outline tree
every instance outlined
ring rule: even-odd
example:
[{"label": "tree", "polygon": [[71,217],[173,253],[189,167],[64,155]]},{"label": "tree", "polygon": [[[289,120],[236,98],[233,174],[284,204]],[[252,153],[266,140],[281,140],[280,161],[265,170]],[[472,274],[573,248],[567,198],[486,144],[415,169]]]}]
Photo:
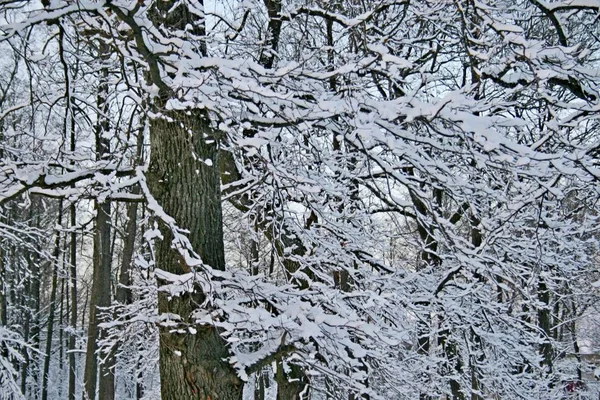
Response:
[{"label": "tree", "polygon": [[[487,1],[258,1],[211,4],[196,1],[77,3],[49,2],[24,14],[19,3],[4,4],[0,42],[14,50],[16,63],[4,75],[11,94],[17,90],[10,73],[21,65],[32,70],[24,107],[7,105],[2,124],[27,118],[40,141],[62,137],[58,128],[73,122],[82,133],[79,158],[60,149],[56,160],[40,149],[29,156],[1,156],[0,207],[18,210],[21,199],[31,195],[116,206],[103,213],[116,233],[123,229],[125,208],[130,222],[123,243],[121,286],[116,288],[118,303],[106,313],[114,319],[98,326],[100,343],[90,334],[88,358],[95,359],[97,344],[117,374],[137,374],[139,354],[159,354],[162,399],[241,399],[244,382],[252,375],[275,380],[278,398],[309,398],[321,393],[330,399],[422,398],[557,398],[563,396],[565,382],[583,376],[568,369],[568,352],[580,353],[575,321],[596,299],[588,284],[596,279],[598,192],[598,125],[595,118],[599,99],[597,5],[591,2]],[[223,206],[232,207],[241,236],[248,238],[248,258],[240,264],[224,250],[226,237],[238,236],[223,223]],[[92,283],[109,296],[111,256],[106,255]],[[119,342],[119,332],[140,332],[149,346],[135,356],[136,335]],[[17,293],[19,274],[3,266],[2,277]],[[56,64],[45,58],[46,48],[65,43]],[[135,226],[137,201],[148,213],[144,228]],[[18,296],[3,292],[7,321]],[[138,229],[147,244],[133,257],[133,239]],[[110,234],[98,213],[98,226],[105,252]],[[97,137],[104,150],[97,157],[90,140],[105,123]],[[6,128],[2,142],[26,138]],[[54,122],[44,130],[33,124],[44,118]],[[22,246],[15,246],[8,258],[22,258]],[[90,82],[102,81],[101,101]],[[112,392],[116,384],[108,379],[100,387]],[[36,71],[55,65],[47,78]],[[57,101],[48,98],[49,87],[59,94]],[[134,257],[134,270],[128,282],[126,273]],[[151,149],[147,158],[140,156],[144,144]],[[91,300],[91,309],[109,302]],[[86,381],[95,382],[96,373],[89,372]],[[17,211],[7,226],[17,225]]]},{"label": "tree", "polygon": [[[98,379],[98,394],[100,398],[110,400],[114,398],[114,383],[113,372],[109,367],[111,362],[103,363],[99,369],[97,356],[98,342],[102,336],[99,328],[101,310],[111,305],[111,267],[113,255],[111,250],[112,212],[112,207],[109,199],[103,202],[95,201],[96,225],[94,235],[93,276],[90,300],[90,312],[84,381],[87,398],[92,399],[96,396],[96,383]],[[110,128],[108,119],[109,111],[108,66],[102,66],[100,72],[100,80],[97,97],[98,119],[96,123],[95,139],[97,160],[102,161],[110,156],[110,140],[107,136]],[[107,61],[108,47],[101,39],[98,44],[98,58],[101,63]]]}]

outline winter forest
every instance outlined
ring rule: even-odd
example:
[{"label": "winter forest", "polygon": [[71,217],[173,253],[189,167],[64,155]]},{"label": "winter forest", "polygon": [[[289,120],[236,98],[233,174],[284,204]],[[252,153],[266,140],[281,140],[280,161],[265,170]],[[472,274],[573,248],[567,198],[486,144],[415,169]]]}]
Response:
[{"label": "winter forest", "polygon": [[599,399],[600,389],[600,0],[0,0],[0,400],[370,400]]}]

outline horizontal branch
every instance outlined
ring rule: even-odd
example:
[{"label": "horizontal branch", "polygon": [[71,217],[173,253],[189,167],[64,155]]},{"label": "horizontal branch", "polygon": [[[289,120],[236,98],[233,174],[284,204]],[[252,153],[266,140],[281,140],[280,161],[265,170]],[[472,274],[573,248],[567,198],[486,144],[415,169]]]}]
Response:
[{"label": "horizontal branch", "polygon": [[[12,182],[8,185],[3,187],[3,189],[0,193],[0,207],[9,201],[16,198],[29,191],[36,191],[36,193],[51,197],[50,190],[62,189],[74,185],[79,182],[95,178],[98,174],[105,175],[112,175],[115,177],[135,177],[135,168],[118,169],[102,168],[100,169],[83,170],[57,175],[45,173],[40,173],[33,177],[19,178],[14,173],[8,176],[4,179]],[[130,183],[135,184],[135,181]]]}]

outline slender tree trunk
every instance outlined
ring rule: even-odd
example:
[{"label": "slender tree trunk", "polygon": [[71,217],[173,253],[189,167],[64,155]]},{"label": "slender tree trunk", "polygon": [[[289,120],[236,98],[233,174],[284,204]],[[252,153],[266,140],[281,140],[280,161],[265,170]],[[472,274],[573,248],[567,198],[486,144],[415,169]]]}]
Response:
[{"label": "slender tree trunk", "polygon": [[[137,232],[137,203],[132,203],[128,206],[127,213],[127,224],[125,234],[121,264],[119,274],[119,285],[116,291],[116,300],[122,304],[130,304],[132,299],[130,287],[131,283],[131,269],[135,245],[135,240]],[[132,191],[133,194],[138,194],[140,190],[136,186]]]},{"label": "slender tree trunk", "polygon": [[543,359],[542,364],[548,368],[547,372],[551,374],[553,367],[554,349],[552,343],[551,314],[550,293],[546,284],[541,277],[538,286],[538,300],[541,302],[537,312],[538,316],[538,325],[539,327],[545,335],[544,341],[540,346],[540,352]]},{"label": "slender tree trunk", "polygon": [[[131,275],[138,221],[137,217],[138,209],[138,205],[135,201],[127,206],[127,220],[123,242],[123,246],[121,263],[119,271],[118,283],[115,296],[115,300],[121,304],[131,304],[132,300],[131,285]],[[143,140],[143,128],[138,132],[137,143],[136,158],[133,165],[139,165],[143,162],[142,158]],[[119,350],[119,342],[114,347],[110,359],[112,364],[108,367],[112,369],[116,368],[116,360]],[[140,193],[140,189],[137,185],[132,188],[132,194],[136,195]],[[136,383],[136,396],[141,397],[141,386]],[[137,381],[139,377],[135,375],[135,380]]]},{"label": "slender tree trunk", "polygon": [[[49,309],[49,313],[47,325],[46,347],[43,370],[41,400],[47,400],[48,396],[48,385],[49,373],[52,350],[52,342],[56,304],[57,281],[58,277],[58,260],[60,256],[60,239],[61,241],[60,231],[56,232],[55,246],[53,256],[53,262],[51,290]],[[59,204],[58,219],[58,226],[62,225],[62,199]]]},{"label": "slender tree trunk", "polygon": [[279,44],[279,40],[282,23],[279,13],[281,12],[282,4],[282,0],[263,0],[268,12],[269,20],[267,29],[268,35],[266,42],[266,47],[259,56],[259,63],[266,68],[272,68],[274,64],[277,51]]},{"label": "slender tree trunk", "polygon": [[[259,256],[259,250],[258,241],[257,237],[253,236],[250,239],[250,263],[249,267],[251,275],[258,275],[260,271],[259,270],[259,265],[260,261]],[[258,230],[255,226],[255,236]]]},{"label": "slender tree trunk", "polygon": [[[25,292],[25,296],[27,300],[24,309],[25,310],[23,332],[23,339],[27,344],[30,340],[31,322],[33,310],[32,303],[33,295],[32,290],[34,277],[30,276],[26,279]],[[30,358],[28,349],[24,349],[22,354],[24,362],[21,367],[21,380],[20,384],[21,392],[25,397],[27,394],[27,380]],[[26,258],[28,267],[28,271],[32,274],[34,270],[32,264],[32,254],[28,251],[26,254]],[[0,250],[0,269],[2,261],[1,250]],[[29,217],[31,220],[31,211]],[[31,208],[33,210],[33,204]]]},{"label": "slender tree trunk", "polygon": [[[259,275],[259,254],[258,241],[257,237],[258,231],[256,224],[254,230],[254,235],[250,239],[249,269],[252,275]],[[255,374],[254,395],[254,400],[265,400],[265,379],[269,379],[265,375],[262,369]]]},{"label": "slender tree trunk", "polygon": [[[98,379],[98,357],[96,353],[98,348],[98,342],[100,338],[99,325],[99,315],[101,308],[110,306],[111,299],[110,292],[111,285],[110,280],[111,257],[110,250],[110,240],[111,234],[110,220],[111,206],[110,201],[97,205],[96,230],[94,238],[94,268],[92,288],[90,298],[88,337],[86,356],[86,364],[84,373],[85,393],[89,399],[95,399],[96,387],[96,383]],[[111,388],[104,384],[99,384],[100,399],[104,400],[110,396]],[[101,377],[105,377],[107,372],[102,366],[100,372]]]},{"label": "slender tree trunk", "polygon": [[[111,367],[113,363],[109,359],[101,365],[98,377],[98,340],[102,338],[99,328],[99,313],[102,308],[110,306],[111,302],[111,263],[112,259],[111,248],[111,204],[109,200],[101,204],[96,201],[96,227],[94,239],[94,267],[92,287],[90,299],[90,312],[86,358],[86,365],[84,373],[85,393],[89,399],[95,399],[96,383],[98,379],[99,399],[104,400],[114,400],[114,376]],[[110,154],[110,142],[105,135],[109,130],[109,123],[106,117],[108,113],[108,68],[101,68],[101,80],[97,99],[98,109],[102,111],[96,131],[96,147],[97,159],[100,160]],[[99,58],[104,59],[110,48],[103,42],[99,41]]]},{"label": "slender tree trunk", "polygon": [[[59,319],[58,323],[59,331],[59,365],[62,370],[64,363],[64,317],[65,285],[65,280],[62,278],[60,278],[60,296]],[[66,264],[66,259],[63,254],[63,260],[62,265],[65,266]],[[67,250],[65,245],[65,249],[63,251]]]},{"label": "slender tree trunk", "polygon": [[[76,272],[77,250],[77,239],[75,230],[76,224],[76,209],[75,204],[71,204],[70,209],[70,225],[71,229],[70,238],[70,258],[70,296],[71,300],[70,319],[71,333],[69,337],[69,343],[68,347],[69,351],[69,379],[68,400],[75,400],[76,378],[76,360],[75,356],[76,342],[77,314],[77,276]],[[74,145],[73,136],[72,137],[72,149]]]},{"label": "slender tree trunk", "polygon": [[[126,228],[122,254],[122,260],[119,273],[119,285],[116,291],[116,300],[123,304],[130,304],[132,301],[132,294],[130,289],[127,287],[131,285],[131,277],[133,257],[135,248],[135,244],[137,233],[138,217],[137,219],[138,209],[138,204],[134,202],[127,207],[127,224]],[[142,157],[144,137],[143,129],[139,130],[137,138],[137,143],[135,165],[141,165],[143,161]],[[132,188],[132,194],[136,195],[140,193],[140,189],[137,185]]]},{"label": "slender tree trunk", "polygon": [[[431,227],[429,227],[422,222],[427,219],[429,211],[423,201],[411,191],[409,194],[413,203],[414,207],[418,214],[417,223],[417,231],[423,247],[420,253],[420,264],[419,269],[425,269],[431,265],[439,267],[440,261],[436,253],[437,249],[437,245],[430,231]],[[425,356],[429,356],[431,343],[430,344],[431,324],[430,309],[431,305],[429,301],[420,301],[415,304],[421,307],[424,311],[416,322],[417,336],[417,352]],[[424,384],[425,391],[420,394],[420,400],[430,400],[431,396],[427,392],[427,384],[430,378],[426,376]],[[412,173],[410,170],[406,172]]]},{"label": "slender tree trunk", "polygon": [[[75,355],[76,345],[77,313],[78,315],[77,268],[77,248],[76,217],[77,215],[75,202],[70,204],[70,225],[69,262],[70,266],[69,283],[71,304],[70,313],[70,323],[71,333],[69,336],[68,348],[69,352],[69,365],[68,400],[76,400],[76,359]],[[74,155],[76,149],[75,118],[74,111],[67,106],[67,115],[70,119],[69,141],[71,155]],[[69,73],[65,66],[65,81],[69,81]],[[70,163],[74,166],[74,160]],[[75,184],[70,186],[74,188]],[[70,107],[70,99],[68,104]]]},{"label": "slender tree trunk", "polygon": [[[167,116],[172,122],[161,119],[152,119],[150,128],[151,156],[148,177],[148,186],[152,194],[167,214],[175,218],[179,226],[188,230],[190,243],[206,265],[221,271],[225,268],[219,171],[218,166],[218,139],[208,125],[205,114],[201,111],[192,110],[187,112],[169,112]],[[198,288],[195,293],[188,293],[170,298],[166,293],[159,292],[159,312],[179,315],[181,319],[179,324],[182,329],[175,332],[172,327],[160,327],[160,368],[162,400],[210,399],[229,400],[241,400],[243,386],[234,369],[226,360],[230,356],[226,344],[214,327],[194,324],[192,314],[204,300],[204,295]],[[163,240],[156,244],[156,266],[172,274],[184,274],[191,271],[179,253],[171,247],[173,235],[166,227],[160,225]]]},{"label": "slender tree trunk", "polygon": [[[121,304],[131,304],[132,300],[132,296],[130,287],[131,285],[131,268],[134,254],[137,223],[137,203],[132,203],[128,206],[127,213],[127,223],[123,247],[121,264],[119,274],[119,283],[116,292],[116,301]],[[118,342],[114,347],[111,357],[112,361],[116,364],[116,360],[119,350]],[[135,194],[139,193],[139,188],[136,186],[132,192]],[[132,377],[137,381],[137,376]]]},{"label": "slender tree trunk", "polygon": [[[88,306],[90,294],[89,286],[86,283],[85,289],[85,293],[83,297],[84,301],[81,314],[81,327],[85,327],[85,319],[86,311],[88,311]],[[89,311],[88,314],[89,316]]]},{"label": "slender tree trunk", "polygon": [[[138,372],[136,382],[136,398],[137,400],[141,400],[143,398],[144,394],[144,389],[142,381],[143,376],[141,372]],[[141,369],[141,361],[138,361],[138,370]]]},{"label": "slender tree trunk", "polygon": [[[40,266],[40,259],[37,253],[32,261],[31,280],[31,288],[32,296],[30,305],[32,314],[30,325],[31,327],[31,339],[33,342],[33,346],[35,350],[40,351],[40,328],[41,330],[40,316],[41,273]],[[32,381],[36,383],[36,388],[39,381],[38,368],[31,368]],[[36,226],[40,226],[39,215],[36,219]],[[34,354],[34,364],[37,357]]]},{"label": "slender tree trunk", "polygon": [[265,400],[265,382],[268,378],[263,370],[258,371],[256,374],[255,388],[254,395],[254,400]]},{"label": "slender tree trunk", "polygon": [[8,290],[6,281],[7,279],[7,273],[5,263],[5,254],[4,250],[2,246],[0,246],[0,326],[8,326],[7,300],[6,295],[6,291]]},{"label": "slender tree trunk", "polygon": [[[485,362],[484,352],[482,350],[479,356],[477,356],[477,350],[481,349],[481,339],[472,328],[471,333],[471,340],[473,348],[473,354],[469,355],[471,374],[471,400],[484,400],[479,394],[482,390],[480,379],[479,365]],[[473,215],[470,216],[471,229],[471,241],[474,248],[479,248],[483,242],[483,236],[480,227],[480,220]]]},{"label": "slender tree trunk", "polygon": [[[576,316],[578,315],[576,303],[572,301],[571,306],[572,304],[572,313],[569,317],[569,321],[568,328],[570,332],[573,344],[573,348],[575,356],[577,360],[577,376],[578,382],[583,383],[583,372],[581,354],[580,348],[577,340],[576,321],[575,315]],[[565,309],[569,308],[565,304]]]},{"label": "slender tree trunk", "polygon": [[[8,272],[6,267],[5,252],[0,244],[0,327],[8,327],[8,302],[6,294],[8,290],[9,286],[8,281]],[[0,356],[4,359],[8,359],[8,350],[3,343],[0,347]],[[4,217],[0,221],[4,222]]]}]

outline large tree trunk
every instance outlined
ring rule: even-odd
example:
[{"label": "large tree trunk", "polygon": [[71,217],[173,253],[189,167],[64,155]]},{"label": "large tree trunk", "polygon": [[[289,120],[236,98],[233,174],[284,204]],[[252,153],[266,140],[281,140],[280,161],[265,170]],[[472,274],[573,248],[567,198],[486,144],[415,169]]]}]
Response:
[{"label": "large tree trunk", "polygon": [[[150,129],[151,152],[148,181],[150,191],[166,213],[175,218],[179,227],[189,230],[189,241],[204,263],[219,271],[225,268],[219,171],[218,166],[218,139],[210,129],[204,113],[196,110],[188,112],[169,112],[166,116],[173,120],[153,119]],[[201,399],[238,400],[242,398],[242,383],[235,371],[225,360],[229,355],[225,342],[213,326],[196,326],[191,314],[203,303],[204,296],[198,287],[195,292],[171,298],[164,293],[159,294],[159,312],[179,315],[181,319],[177,333],[172,327],[160,327],[160,367],[162,399],[171,400]],[[171,247],[173,235],[166,227],[160,226],[164,239],[156,245],[156,267],[174,274],[184,274],[191,271],[179,253]]]}]

